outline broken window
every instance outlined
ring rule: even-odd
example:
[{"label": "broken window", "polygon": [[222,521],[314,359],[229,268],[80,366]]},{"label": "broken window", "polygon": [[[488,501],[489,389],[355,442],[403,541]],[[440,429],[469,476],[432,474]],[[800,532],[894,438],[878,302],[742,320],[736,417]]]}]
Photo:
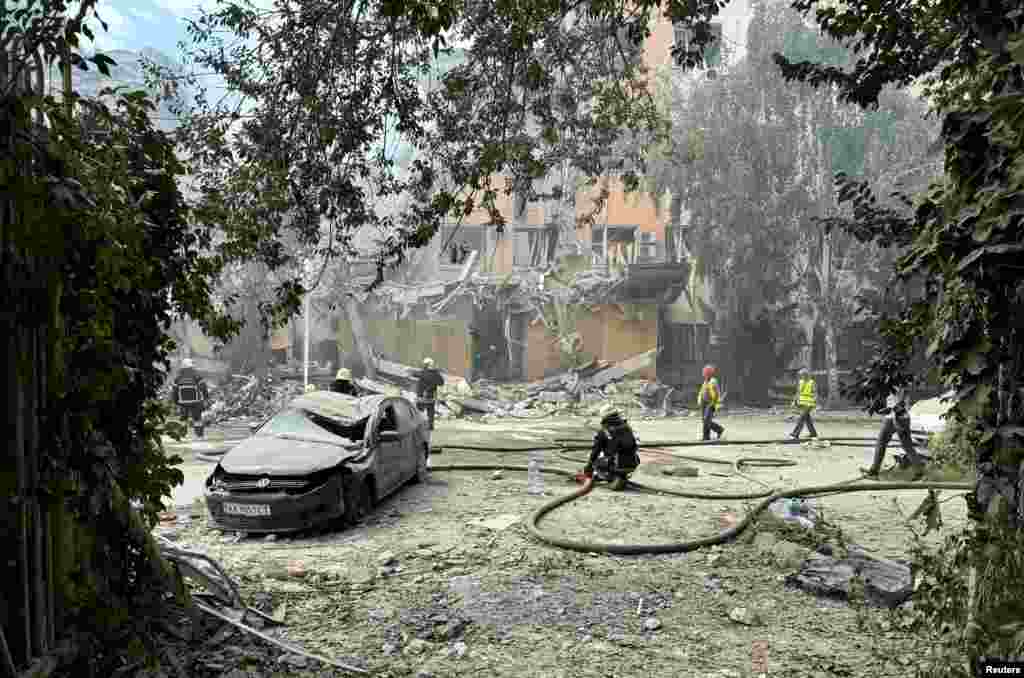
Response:
[{"label": "broken window", "polygon": [[703,362],[709,357],[710,329],[708,325],[686,324],[679,327],[680,336],[679,349],[681,353],[681,359],[686,362]]},{"label": "broken window", "polygon": [[[630,226],[609,226],[606,241],[604,227],[594,226],[592,230],[592,244],[593,260],[595,264],[610,263],[620,265],[634,263],[638,260],[641,249],[638,245],[639,226]],[[648,244],[645,238],[644,245]]]},{"label": "broken window", "polygon": [[308,411],[289,409],[271,418],[259,431],[259,435],[308,437],[323,439],[326,433],[353,441],[363,441],[367,419],[352,423],[346,423]]},{"label": "broken window", "polygon": [[557,230],[551,228],[535,229],[520,229],[514,233],[514,246],[513,265],[520,267],[541,267],[553,261],[557,240]]},{"label": "broken window", "polygon": [[[703,53],[705,68],[715,68],[720,67],[722,55],[722,23],[713,21],[710,25],[710,31],[716,40],[705,46]],[[683,49],[688,49],[693,38],[693,31],[685,27],[681,23],[673,22],[675,44]],[[672,64],[678,68],[678,64]]]}]

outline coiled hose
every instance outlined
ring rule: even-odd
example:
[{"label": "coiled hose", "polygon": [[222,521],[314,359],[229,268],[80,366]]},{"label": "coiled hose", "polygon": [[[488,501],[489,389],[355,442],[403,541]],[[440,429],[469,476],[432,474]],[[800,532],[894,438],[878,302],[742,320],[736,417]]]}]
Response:
[{"label": "coiled hose", "polygon": [[[715,535],[681,542],[641,544],[623,544],[584,540],[574,540],[545,533],[539,527],[540,520],[551,511],[590,493],[595,484],[591,476],[580,488],[543,504],[532,513],[527,522],[527,529],[534,538],[556,547],[581,552],[626,555],[684,553],[732,541],[746,530],[762,512],[778,499],[820,496],[851,492],[917,489],[942,490],[973,490],[975,485],[968,483],[916,481],[906,482],[859,482],[860,478],[833,484],[807,487],[778,492],[771,488],[760,492],[739,494],[686,492],[652,487],[629,481],[626,487],[649,493],[699,499],[737,500],[762,499],[736,525]],[[726,464],[732,466],[736,474],[746,479],[763,484],[741,472],[743,466],[780,467],[797,465],[794,460],[765,458],[742,458],[734,461],[690,455],[667,454],[671,456],[705,463]],[[779,440],[694,442],[690,441],[672,441],[644,444],[639,449],[651,448],[767,444],[796,444],[794,440]],[[560,453],[570,450],[591,449],[585,445],[565,445],[525,448],[503,448],[454,445],[446,445],[445,448],[508,453],[519,453],[550,450]],[[529,466],[497,464],[447,464],[431,466],[432,471],[469,471],[500,470],[528,472]],[[572,478],[576,478],[576,472],[555,468],[545,468],[541,472]],[[861,446],[875,440],[866,438],[836,438],[829,441],[859,442]]]}]

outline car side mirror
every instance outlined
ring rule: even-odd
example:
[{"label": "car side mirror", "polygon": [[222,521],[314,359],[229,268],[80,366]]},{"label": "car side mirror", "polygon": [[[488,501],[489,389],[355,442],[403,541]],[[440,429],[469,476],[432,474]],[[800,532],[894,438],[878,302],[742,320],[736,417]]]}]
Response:
[{"label": "car side mirror", "polygon": [[378,432],[378,436],[380,440],[396,440],[400,438],[399,432],[395,430],[382,430]]}]

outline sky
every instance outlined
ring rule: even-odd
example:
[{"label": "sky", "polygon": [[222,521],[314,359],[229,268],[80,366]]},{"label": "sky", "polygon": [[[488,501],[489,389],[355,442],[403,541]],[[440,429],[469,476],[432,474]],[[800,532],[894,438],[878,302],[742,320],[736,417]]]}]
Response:
[{"label": "sky", "polygon": [[[202,6],[208,10],[216,7],[216,0],[99,0],[97,8],[100,16],[109,26],[109,32],[104,32],[98,24],[94,25],[96,36],[96,47],[102,50],[125,50],[138,51],[145,47],[155,48],[175,60],[179,59],[178,42],[188,39],[185,19],[198,17],[198,7]],[[748,0],[731,0],[720,15],[726,40],[742,45],[745,41],[745,35],[749,5]],[[255,6],[272,5],[271,0],[254,0]]]},{"label": "sky", "polygon": [[[109,25],[109,32],[103,31],[101,26],[94,22],[93,27],[96,37],[96,47],[101,50],[127,50],[138,51],[145,47],[154,48],[173,58],[177,58],[179,51],[176,43],[187,38],[184,18],[195,18],[200,0],[99,0],[97,7],[98,15]],[[206,7],[212,8],[215,4],[210,0],[201,0]]]}]

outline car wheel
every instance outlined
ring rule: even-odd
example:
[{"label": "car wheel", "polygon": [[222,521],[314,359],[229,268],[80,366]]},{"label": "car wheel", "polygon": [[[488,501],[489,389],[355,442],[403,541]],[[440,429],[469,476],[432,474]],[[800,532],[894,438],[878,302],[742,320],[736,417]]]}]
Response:
[{"label": "car wheel", "polygon": [[368,482],[361,482],[356,478],[350,477],[345,486],[345,513],[344,522],[348,525],[354,525],[366,518],[372,508],[372,495]]},{"label": "car wheel", "polygon": [[428,457],[428,451],[426,447],[424,447],[421,454],[418,457],[416,472],[412,479],[412,484],[425,483],[429,476]]}]

